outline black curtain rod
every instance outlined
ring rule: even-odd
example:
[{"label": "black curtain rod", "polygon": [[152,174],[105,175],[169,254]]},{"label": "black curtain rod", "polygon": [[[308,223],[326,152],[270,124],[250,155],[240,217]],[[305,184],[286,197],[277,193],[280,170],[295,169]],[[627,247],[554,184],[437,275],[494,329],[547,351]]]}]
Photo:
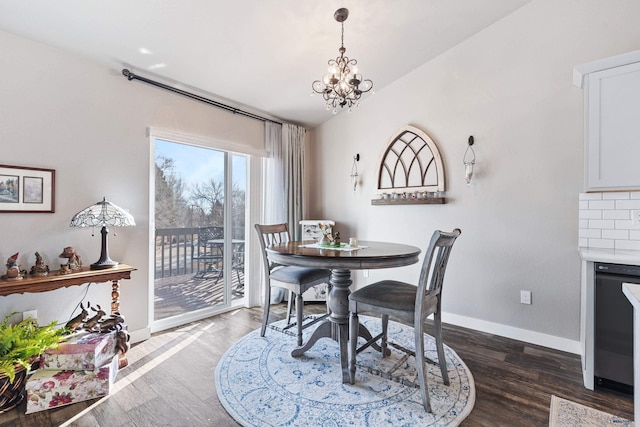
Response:
[{"label": "black curtain rod", "polygon": [[179,89],[170,86],[135,74],[127,69],[122,69],[122,73],[129,81],[134,80],[138,80],[169,91],[188,97],[225,110],[227,111],[247,117],[265,122],[270,122],[282,125],[282,123],[277,121],[260,116],[219,102]]}]

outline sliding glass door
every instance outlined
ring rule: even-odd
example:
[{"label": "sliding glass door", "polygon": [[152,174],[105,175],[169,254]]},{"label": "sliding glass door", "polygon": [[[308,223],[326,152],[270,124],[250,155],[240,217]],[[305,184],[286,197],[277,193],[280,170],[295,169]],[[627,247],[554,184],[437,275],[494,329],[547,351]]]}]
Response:
[{"label": "sliding glass door", "polygon": [[213,314],[222,308],[242,303],[245,296],[244,285],[245,208],[247,197],[247,156],[185,143],[154,138],[155,185],[154,302],[154,330],[163,329],[191,321],[195,318]]}]

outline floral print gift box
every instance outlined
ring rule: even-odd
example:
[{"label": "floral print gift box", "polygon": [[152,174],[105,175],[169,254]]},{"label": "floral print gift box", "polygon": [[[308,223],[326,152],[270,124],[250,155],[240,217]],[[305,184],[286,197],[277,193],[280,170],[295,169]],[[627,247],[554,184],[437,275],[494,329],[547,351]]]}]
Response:
[{"label": "floral print gift box", "polygon": [[39,370],[33,373],[26,383],[27,399],[27,414],[100,397],[109,394],[117,374],[119,360],[118,356],[113,356],[111,363],[92,371],[88,370]]},{"label": "floral print gift box", "polygon": [[47,350],[43,356],[44,369],[87,370],[93,370],[111,361],[116,352],[116,332],[109,333],[87,333],[76,335],[67,341],[60,344],[59,348]]}]

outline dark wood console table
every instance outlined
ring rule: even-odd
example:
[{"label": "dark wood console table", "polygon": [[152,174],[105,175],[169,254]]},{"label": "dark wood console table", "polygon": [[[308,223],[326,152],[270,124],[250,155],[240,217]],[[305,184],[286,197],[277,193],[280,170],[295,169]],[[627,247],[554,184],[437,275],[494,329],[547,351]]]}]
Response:
[{"label": "dark wood console table", "polygon": [[112,291],[111,314],[120,311],[120,298],[119,281],[122,279],[130,279],[132,271],[136,270],[135,268],[125,264],[120,264],[113,268],[101,270],[90,270],[87,266],[80,271],[66,274],[59,274],[59,271],[52,271],[47,276],[41,277],[36,277],[28,275],[20,280],[10,280],[0,279],[0,296],[5,296],[15,294],[21,294],[29,292],[34,293],[44,292],[66,287],[88,283],[102,283],[112,281]]}]

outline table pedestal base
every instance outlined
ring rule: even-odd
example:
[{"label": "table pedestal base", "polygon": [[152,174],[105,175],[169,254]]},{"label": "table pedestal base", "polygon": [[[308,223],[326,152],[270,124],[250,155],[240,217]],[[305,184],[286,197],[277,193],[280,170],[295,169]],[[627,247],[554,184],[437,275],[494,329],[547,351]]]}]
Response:
[{"label": "table pedestal base", "polygon": [[[348,297],[351,292],[349,288],[352,283],[350,270],[340,269],[332,269],[330,281],[331,287],[327,302],[330,313],[329,317],[318,326],[304,345],[295,349],[290,353],[294,357],[300,357],[309,349],[321,338],[331,338],[339,342],[341,367],[342,375],[342,383],[350,383],[350,377],[348,361],[349,319],[349,302]],[[363,324],[359,324],[358,337],[351,337],[356,340],[360,335],[368,341],[373,337]],[[377,350],[381,352],[381,348],[376,344],[371,345]]]}]

